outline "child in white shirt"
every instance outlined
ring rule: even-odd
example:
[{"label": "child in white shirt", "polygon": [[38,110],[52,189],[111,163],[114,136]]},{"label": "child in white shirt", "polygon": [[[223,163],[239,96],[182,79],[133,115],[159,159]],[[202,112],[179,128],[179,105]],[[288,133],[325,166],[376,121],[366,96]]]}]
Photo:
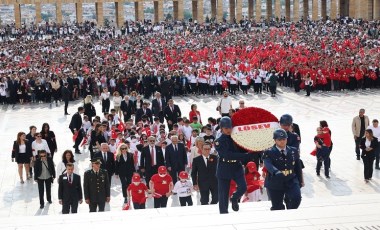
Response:
[{"label": "child in white shirt", "polygon": [[191,181],[189,180],[189,176],[187,172],[183,171],[179,173],[179,176],[180,180],[176,182],[172,191],[173,193],[177,193],[179,198],[180,204],[182,206],[192,206],[193,204],[192,197],[192,191],[193,185]]}]

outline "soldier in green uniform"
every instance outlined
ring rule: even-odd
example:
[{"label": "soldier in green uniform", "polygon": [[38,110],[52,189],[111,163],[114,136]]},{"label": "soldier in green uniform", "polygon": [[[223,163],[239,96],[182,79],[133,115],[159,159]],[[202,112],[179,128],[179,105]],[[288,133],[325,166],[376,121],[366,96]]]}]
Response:
[{"label": "soldier in green uniform", "polygon": [[86,171],[84,175],[84,185],[83,187],[84,191],[85,201],[89,206],[90,212],[97,212],[95,211],[103,212],[105,207],[105,202],[110,202],[110,185],[107,171],[100,168],[101,163],[101,159],[97,158],[91,159],[92,165],[92,169]]}]

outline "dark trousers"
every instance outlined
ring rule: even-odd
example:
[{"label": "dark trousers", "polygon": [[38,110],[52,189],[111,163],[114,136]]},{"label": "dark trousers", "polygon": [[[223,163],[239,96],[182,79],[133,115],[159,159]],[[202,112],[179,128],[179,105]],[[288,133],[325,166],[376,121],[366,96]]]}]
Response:
[{"label": "dark trousers", "polygon": [[62,206],[62,214],[68,214],[70,213],[70,209],[71,209],[71,213],[77,213],[78,203],[78,201],[69,201],[71,202],[63,203]]},{"label": "dark trousers", "polygon": [[97,212],[97,208],[98,208],[98,212],[104,212],[105,204],[105,202],[90,202],[89,206],[90,212]]},{"label": "dark trousers", "polygon": [[65,101],[64,109],[64,113],[67,114],[68,114],[67,110],[69,102],[69,100],[65,100],[64,103]]},{"label": "dark trousers", "polygon": [[104,100],[102,100],[102,113],[107,113],[109,112],[110,104],[110,100],[108,99]]},{"label": "dark trousers", "polygon": [[211,204],[217,204],[218,202],[218,191],[217,187],[210,187],[209,189],[205,190],[200,190],[200,199],[201,205],[208,205],[209,203],[209,198],[211,192]]},{"label": "dark trousers", "polygon": [[285,208],[284,204],[283,203],[285,195],[287,199],[287,209],[297,209],[299,206],[301,202],[301,193],[299,184],[295,183],[291,186],[284,190],[281,190],[267,189],[270,196],[272,205],[271,210],[284,210]]},{"label": "dark trousers", "polygon": [[122,186],[122,191],[124,199],[125,198],[127,197],[127,193],[126,190],[128,186],[129,186],[131,182],[130,179],[129,179],[125,176],[119,176],[120,181]]},{"label": "dark trousers", "polygon": [[145,171],[145,178],[146,184],[149,188],[149,183],[151,178],[154,174],[158,173],[158,166],[156,165],[155,166],[151,166],[153,167],[148,171]]},{"label": "dark trousers", "polygon": [[141,204],[137,203],[138,202],[133,202],[133,206],[135,210],[140,209],[145,209],[145,203]]},{"label": "dark trousers", "polygon": [[164,194],[162,197],[158,198],[154,198],[154,208],[163,208],[167,206],[168,196],[167,198]]},{"label": "dark trousers", "polygon": [[369,179],[372,178],[373,170],[373,165],[375,158],[374,154],[366,154],[368,155],[363,155],[362,158],[364,166],[364,177],[365,179]]},{"label": "dark trousers", "polygon": [[378,168],[379,168],[379,163],[380,151],[380,147],[379,144],[375,150],[374,149],[375,153],[375,159],[376,159],[375,163],[375,167]]},{"label": "dark trousers", "polygon": [[52,179],[50,178],[45,180],[38,179],[37,181],[38,185],[39,197],[40,201],[40,205],[44,205],[44,189],[46,186],[46,193],[47,201],[51,201],[51,189]]},{"label": "dark trousers", "polygon": [[192,206],[193,204],[192,198],[191,195],[190,196],[184,197],[179,197],[179,201],[181,206],[187,206],[185,205],[189,206]]},{"label": "dark trousers", "polygon": [[[229,198],[230,182],[232,180],[228,179],[218,178],[218,190],[219,206],[219,210],[221,214],[228,213]],[[247,188],[245,179],[244,174],[239,175],[241,176],[236,176],[232,179],[236,182],[237,186],[237,190],[232,195],[231,200],[239,200],[244,193],[246,192]]]},{"label": "dark trousers", "polygon": [[[80,145],[82,141],[84,136],[83,135],[83,130],[81,129],[77,132],[79,132],[77,138],[76,138],[74,146],[76,152],[77,150],[79,153],[79,145]],[[71,130],[73,134],[75,133],[74,130]]]},{"label": "dark trousers", "polygon": [[[174,185],[177,181],[178,179],[178,172],[180,172],[180,170],[174,170],[172,167],[172,169],[169,173],[172,178],[173,182]],[[184,171],[183,169],[182,171]]]},{"label": "dark trousers", "polygon": [[355,149],[356,155],[359,160],[360,156],[360,147],[361,137],[360,139],[359,137],[355,139]]},{"label": "dark trousers", "polygon": [[326,159],[324,161],[318,160],[317,164],[316,169],[317,174],[319,175],[322,164],[323,162],[324,168],[324,172],[326,177],[330,176],[329,175],[330,162],[330,158],[328,157],[326,157]]},{"label": "dark trousers", "polygon": [[276,93],[276,86],[270,86],[270,91],[272,95],[275,95]]},{"label": "dark trousers", "polygon": [[306,90],[307,94],[305,95],[310,96],[311,88],[311,86],[309,85],[304,86],[306,87]]}]

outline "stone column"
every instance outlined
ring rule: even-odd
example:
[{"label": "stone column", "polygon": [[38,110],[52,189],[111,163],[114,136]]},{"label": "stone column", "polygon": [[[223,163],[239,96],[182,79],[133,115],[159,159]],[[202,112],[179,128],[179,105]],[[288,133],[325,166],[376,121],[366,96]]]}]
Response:
[{"label": "stone column", "polygon": [[211,19],[216,18],[217,14],[217,1],[215,0],[211,0]]},{"label": "stone column", "polygon": [[179,0],[177,1],[178,3],[178,10],[177,14],[178,16],[178,20],[183,20],[184,18],[184,0]]},{"label": "stone column", "polygon": [[[357,3],[357,10],[358,8],[359,10],[360,15],[358,15],[358,10],[356,14],[356,15],[365,20],[373,20],[374,1],[372,0],[363,0],[360,2],[362,3]],[[358,6],[360,4],[360,9]]]},{"label": "stone column", "polygon": [[373,16],[374,20],[380,20],[380,0],[374,0],[373,12]]},{"label": "stone column", "polygon": [[164,19],[163,10],[163,0],[159,0],[161,1],[154,1],[154,22],[157,23],[163,20]]},{"label": "stone column", "polygon": [[217,0],[217,22],[219,22],[223,21],[223,0]]},{"label": "stone column", "polygon": [[300,5],[299,0],[293,0],[293,21],[298,22],[300,20],[299,7]]},{"label": "stone column", "polygon": [[309,14],[309,2],[308,0],[304,0],[303,3],[303,19],[305,22],[308,18]]},{"label": "stone column", "polygon": [[267,12],[266,10],[266,16],[267,20],[271,20],[273,12],[272,14],[272,0],[266,0],[266,4],[267,10],[266,8]]},{"label": "stone column", "polygon": [[242,9],[243,5],[242,4],[242,0],[236,0],[236,20],[238,24],[242,18]]},{"label": "stone column", "polygon": [[135,19],[139,21],[143,21],[144,19],[144,2],[142,1],[139,1],[135,2]]},{"label": "stone column", "polygon": [[42,21],[41,10],[41,2],[39,1],[35,3],[35,7],[36,19],[35,18],[36,24],[37,24],[41,22]]},{"label": "stone column", "polygon": [[248,0],[248,19],[252,19],[254,14],[254,0]]},{"label": "stone column", "polygon": [[320,0],[312,0],[312,20],[318,20],[318,15],[319,11],[318,6],[318,1]]},{"label": "stone column", "polygon": [[262,0],[256,0],[256,9],[255,16],[256,22],[260,22],[261,20],[261,16],[262,12],[261,8],[262,4]]},{"label": "stone column", "polygon": [[356,13],[360,13],[357,11],[359,11],[356,4],[357,0],[349,0],[349,17],[354,18],[355,18],[359,15]]},{"label": "stone column", "polygon": [[58,24],[62,24],[63,20],[62,11],[62,2],[63,1],[59,0],[56,3],[56,23]]},{"label": "stone column", "polygon": [[285,18],[286,22],[289,22],[291,19],[291,13],[290,0],[285,0]]},{"label": "stone column", "polygon": [[173,1],[173,18],[174,20],[178,20],[178,1]]},{"label": "stone column", "polygon": [[103,6],[103,2],[96,2],[95,4],[96,14],[97,26],[100,27],[104,25],[104,19]]},{"label": "stone column", "polygon": [[229,0],[229,21],[232,22],[233,22],[234,19],[236,19],[235,10],[235,0]]},{"label": "stone column", "polygon": [[16,28],[20,28],[21,26],[21,11],[20,4],[15,3],[14,6],[14,16]]},{"label": "stone column", "polygon": [[330,19],[334,20],[335,19],[337,18],[337,0],[331,0],[330,15]]},{"label": "stone column", "polygon": [[77,2],[76,4],[75,2],[76,16],[76,21],[79,23],[83,23],[83,11],[82,2]]},{"label": "stone column", "polygon": [[198,3],[197,6],[197,19],[198,23],[203,23],[204,21],[204,4],[203,0],[198,0],[197,3]]},{"label": "stone column", "polygon": [[197,1],[192,1],[192,17],[193,21],[196,20],[197,20],[198,16],[198,11],[197,6],[198,8]]},{"label": "stone column", "polygon": [[322,20],[326,20],[327,18],[327,0],[321,0],[321,14]]},{"label": "stone column", "polygon": [[275,0],[275,18],[279,20],[281,19],[281,0]]},{"label": "stone column", "polygon": [[121,2],[115,2],[115,11],[116,23],[119,29],[120,28],[123,26],[125,21],[124,20],[124,10],[123,3],[124,5],[123,1],[119,1]]}]

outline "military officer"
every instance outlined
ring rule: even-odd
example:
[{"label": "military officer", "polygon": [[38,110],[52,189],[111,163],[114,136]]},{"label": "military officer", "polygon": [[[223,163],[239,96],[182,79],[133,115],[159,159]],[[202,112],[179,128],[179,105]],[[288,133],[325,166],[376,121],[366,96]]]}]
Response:
[{"label": "military officer", "polygon": [[293,119],[291,115],[287,114],[285,114],[280,117],[280,124],[281,128],[285,130],[287,134],[288,138],[287,139],[287,145],[295,148],[299,151],[300,144],[300,140],[301,140],[298,134],[290,131],[291,128],[293,123]]},{"label": "military officer", "polygon": [[98,207],[98,212],[103,212],[105,207],[105,202],[110,202],[110,185],[107,171],[100,168],[101,163],[101,159],[97,158],[91,159],[92,165],[92,169],[85,172],[84,177],[84,191],[85,201],[89,206],[90,212],[96,212]]},{"label": "military officer", "polygon": [[283,202],[286,195],[287,198],[286,205],[287,209],[297,209],[301,202],[301,195],[300,188],[304,186],[302,175],[302,170],[298,150],[293,147],[287,146],[287,140],[288,136],[286,131],[282,129],[274,131],[273,137],[275,141],[275,145],[268,150],[264,152],[263,157],[264,164],[268,172],[265,182],[265,185],[271,198],[272,205],[271,210],[281,210],[285,209]]},{"label": "military officer", "polygon": [[249,160],[249,155],[246,153],[240,152],[238,148],[235,145],[231,137],[232,129],[232,123],[230,117],[222,117],[220,121],[219,126],[221,129],[221,135],[215,142],[215,148],[218,153],[218,163],[216,175],[217,175],[218,183],[219,210],[221,214],[228,213],[228,209],[230,182],[232,180],[236,181],[237,186],[237,190],[232,195],[231,199],[232,209],[237,212],[239,209],[238,201],[245,192],[247,188],[244,175],[243,167],[241,161]]}]

